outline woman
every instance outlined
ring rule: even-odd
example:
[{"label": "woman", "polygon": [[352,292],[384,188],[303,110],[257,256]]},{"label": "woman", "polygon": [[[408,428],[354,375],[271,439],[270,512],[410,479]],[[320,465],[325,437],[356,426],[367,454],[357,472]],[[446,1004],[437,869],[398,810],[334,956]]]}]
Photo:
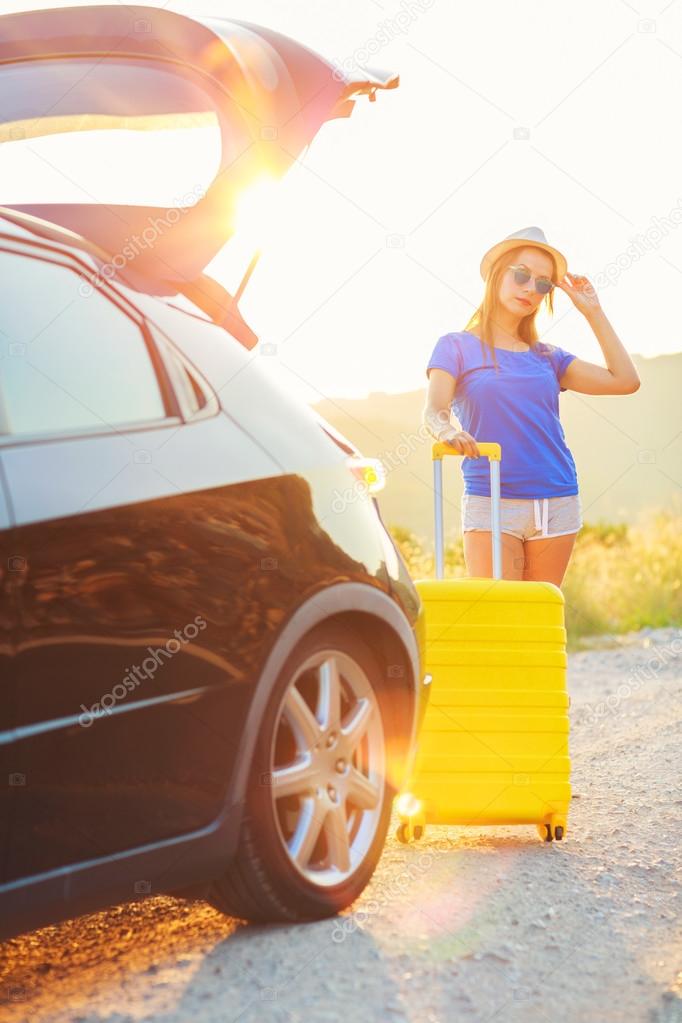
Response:
[{"label": "woman", "polygon": [[[432,435],[463,453],[462,469],[465,485],[462,507],[462,530],[468,575],[492,577],[490,480],[488,459],[480,456],[476,440],[501,443],[501,515],[503,579],[547,580],[560,587],[582,520],[582,508],[574,460],[566,444],[559,416],[558,394],[565,389],[587,394],[631,394],[641,386],[637,370],[600,305],[596,292],[586,277],[568,273],[566,260],[559,250],[549,245],[541,228],[530,227],[514,233],[492,247],[483,258],[480,269],[485,285],[483,301],[463,330],[439,338],[427,367],[428,395],[423,420]],[[601,347],[607,367],[585,361],[559,347],[539,341],[535,319],[543,299],[552,313],[553,287],[559,287],[587,319]],[[451,404],[463,429],[450,425]]]}]

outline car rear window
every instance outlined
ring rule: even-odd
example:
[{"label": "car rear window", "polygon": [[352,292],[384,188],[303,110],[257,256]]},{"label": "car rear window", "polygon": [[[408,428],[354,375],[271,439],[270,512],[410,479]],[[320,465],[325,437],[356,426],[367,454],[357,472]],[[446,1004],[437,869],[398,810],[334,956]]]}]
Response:
[{"label": "car rear window", "polygon": [[[221,165],[221,139],[216,97],[212,92],[213,86],[187,71],[157,63],[152,66],[134,58],[103,62],[93,58],[72,58],[4,66],[0,73],[0,140],[3,150],[3,173],[0,185],[0,205],[57,202],[93,202],[163,206],[192,206],[205,192]],[[241,125],[236,121],[232,134],[235,158],[245,143]]]}]

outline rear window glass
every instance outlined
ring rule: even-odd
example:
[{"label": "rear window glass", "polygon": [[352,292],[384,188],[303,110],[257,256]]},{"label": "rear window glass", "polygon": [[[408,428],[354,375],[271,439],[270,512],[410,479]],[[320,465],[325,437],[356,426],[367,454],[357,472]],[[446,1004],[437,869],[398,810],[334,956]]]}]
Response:
[{"label": "rear window glass", "polygon": [[[3,172],[0,187],[0,204],[56,202],[87,202],[164,206],[191,206],[202,196],[219,170],[221,158],[220,126],[212,86],[187,72],[156,65],[151,67],[136,59],[102,62],[100,58],[75,58],[4,66],[0,73],[0,140],[3,152]],[[235,149],[227,158],[236,158],[246,144],[242,125],[237,122],[230,133]]]}]

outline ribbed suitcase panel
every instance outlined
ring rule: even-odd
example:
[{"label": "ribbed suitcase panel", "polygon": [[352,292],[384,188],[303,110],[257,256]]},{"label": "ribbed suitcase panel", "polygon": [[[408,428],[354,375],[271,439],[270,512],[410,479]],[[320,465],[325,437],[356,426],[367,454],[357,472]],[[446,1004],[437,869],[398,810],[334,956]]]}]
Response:
[{"label": "ribbed suitcase panel", "polygon": [[510,649],[501,644],[497,644],[493,633],[485,646],[461,648],[456,642],[432,642],[426,646],[427,661],[432,665],[450,668],[461,665],[490,666],[498,666],[501,674],[508,669],[518,667],[566,668],[567,660],[565,651],[536,648],[530,641],[524,648]]},{"label": "ribbed suitcase panel", "polygon": [[[485,750],[479,754],[470,753],[466,758],[465,773],[472,771],[476,774],[501,774],[506,775],[509,771],[529,777],[555,775],[561,780],[565,780],[570,767],[567,744],[544,755],[529,755],[525,753],[511,753],[507,751],[503,754]],[[453,758],[448,755],[429,753],[422,756],[419,763],[422,771],[445,774],[452,773]],[[522,783],[516,778],[515,784]]]},{"label": "ribbed suitcase panel", "polygon": [[[474,708],[441,707],[427,709],[427,714],[423,724],[422,735],[433,735],[433,741],[437,743],[439,733],[445,732],[454,736],[461,732],[477,734],[508,733],[519,732],[527,734],[530,738],[533,733],[568,734],[568,719],[566,714],[557,713],[550,715],[538,708],[536,713],[529,712],[524,708],[504,708],[508,713],[499,713],[499,709]],[[454,739],[451,745],[455,746]]]},{"label": "ribbed suitcase panel", "polygon": [[451,688],[480,690],[489,689],[513,691],[530,690],[537,692],[559,691],[565,692],[566,665],[549,666],[542,664],[529,666],[521,664],[516,666],[482,665],[478,664],[471,658],[466,662],[454,665],[445,665],[435,664],[431,659],[427,647],[426,669],[432,676],[432,696],[442,688]]},{"label": "ribbed suitcase panel", "polygon": [[444,730],[439,733],[432,731],[422,731],[419,738],[416,762],[417,769],[424,757],[433,755],[450,757],[456,770],[462,770],[457,766],[463,759],[491,752],[503,758],[518,754],[524,754],[545,758],[566,755],[568,750],[568,732],[562,735],[554,732],[533,733],[506,731],[495,733],[484,733],[462,732],[456,733],[456,745],[452,731]]},{"label": "ribbed suitcase panel", "polygon": [[549,782],[543,777],[527,786],[514,785],[503,775],[490,775],[483,779],[469,780],[467,785],[456,786],[451,793],[457,798],[449,800],[445,795],[450,789],[450,774],[430,774],[419,797],[428,809],[428,820],[437,824],[452,824],[481,825],[499,824],[514,825],[536,824],[554,813],[565,815],[571,796],[571,785],[564,780]]},{"label": "ribbed suitcase panel", "polygon": [[[510,649],[523,649],[530,643],[535,647],[563,650],[567,639],[565,627],[557,625],[498,625],[474,625],[457,622],[442,622],[434,623],[428,619],[425,633],[427,642],[457,642],[458,646],[478,648],[482,643],[488,644],[492,641],[503,644]],[[495,630],[491,637],[491,629]]]},{"label": "ribbed suitcase panel", "polygon": [[555,708],[566,709],[568,705],[568,695],[558,687],[553,690],[542,690],[511,688],[492,689],[458,688],[449,687],[439,687],[434,691],[427,709],[427,714],[435,708],[485,707],[512,708]]}]

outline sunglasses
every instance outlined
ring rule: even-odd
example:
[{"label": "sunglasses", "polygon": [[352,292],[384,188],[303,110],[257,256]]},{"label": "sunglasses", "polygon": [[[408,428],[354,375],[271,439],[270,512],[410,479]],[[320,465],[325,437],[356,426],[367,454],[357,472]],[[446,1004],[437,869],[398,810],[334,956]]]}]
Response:
[{"label": "sunglasses", "polygon": [[[512,265],[507,268],[512,270],[514,274],[515,284],[522,285],[528,282],[532,276],[525,266],[521,265],[516,266]],[[555,285],[548,277],[535,277],[535,290],[539,293],[545,295],[552,291]]]}]

